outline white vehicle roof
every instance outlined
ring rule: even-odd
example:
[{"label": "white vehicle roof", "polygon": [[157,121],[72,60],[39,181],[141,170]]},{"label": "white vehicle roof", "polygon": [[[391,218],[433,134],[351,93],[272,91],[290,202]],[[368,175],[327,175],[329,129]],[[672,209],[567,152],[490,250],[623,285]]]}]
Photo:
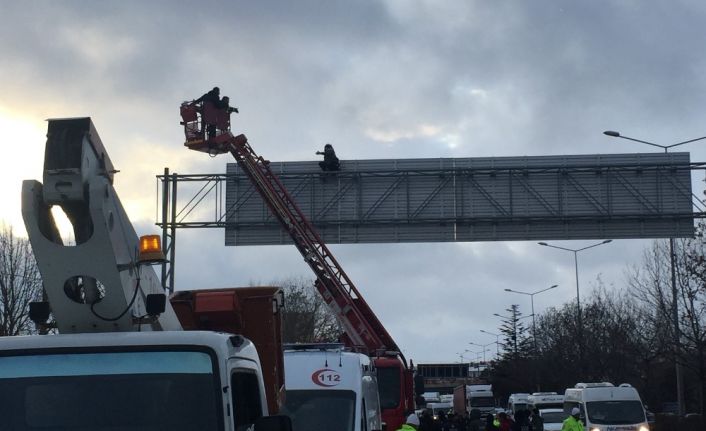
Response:
[{"label": "white vehicle roof", "polygon": [[440,401],[440,393],[438,392],[425,392],[421,395],[425,400],[426,401],[431,402],[436,401]]},{"label": "white vehicle roof", "polygon": [[565,401],[571,401],[582,402],[606,400],[635,400],[640,401],[639,395],[635,387],[622,385],[618,387],[612,386],[593,386],[573,388],[566,389],[565,396]]},{"label": "white vehicle roof", "polygon": [[119,347],[146,346],[183,346],[187,347],[200,346],[211,348],[223,357],[241,357],[255,360],[259,363],[255,346],[248,340],[238,335],[205,331],[148,331],[144,332],[121,332],[99,333],[47,335],[18,336],[14,337],[0,337],[0,351],[5,355],[10,355],[15,350],[22,354],[30,354],[35,350],[53,349],[97,350]]},{"label": "white vehicle roof", "polygon": [[559,395],[555,393],[541,393],[539,394],[533,394],[528,396],[527,399],[530,404],[534,404],[538,405],[552,403],[559,403],[564,401],[564,395]]},{"label": "white vehicle roof", "polygon": [[345,351],[341,349],[334,349],[330,350],[284,350],[285,376],[285,386],[287,390],[352,390],[357,392],[361,390],[363,375],[372,373],[373,367],[369,357],[363,354]]},{"label": "white vehicle roof", "polygon": [[528,401],[529,394],[527,393],[515,393],[510,395],[509,400],[513,401],[515,403],[527,403]]},{"label": "white vehicle roof", "polygon": [[466,398],[477,397],[493,397],[492,389],[492,385],[466,385]]},{"label": "white vehicle roof", "polygon": [[562,413],[565,411],[562,409],[556,408],[553,408],[549,409],[539,409],[539,412],[541,416],[544,413]]},{"label": "white vehicle roof", "polygon": [[467,385],[466,388],[467,391],[485,391],[492,392],[492,385]]}]

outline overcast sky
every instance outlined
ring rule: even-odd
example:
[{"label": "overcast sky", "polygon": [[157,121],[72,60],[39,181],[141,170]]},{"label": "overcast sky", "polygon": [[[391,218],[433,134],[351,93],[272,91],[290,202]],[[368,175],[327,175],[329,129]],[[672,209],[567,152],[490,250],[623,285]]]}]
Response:
[{"label": "overcast sky", "polygon": [[[179,102],[197,97],[216,84],[240,111],[233,129],[246,134],[258,153],[274,161],[316,160],[315,151],[330,141],[342,159],[551,155],[653,151],[650,147],[601,135],[605,129],[665,145],[705,135],[703,108],[706,91],[705,1],[544,1],[371,1],[54,1],[0,1],[0,131],[5,149],[0,160],[0,218],[23,234],[19,199],[22,179],[40,179],[47,118],[91,116],[117,169],[116,188],[139,233],[155,233],[155,177],[165,166],[178,173],[224,173],[228,157],[211,158],[184,149],[178,113]],[[559,283],[559,288],[534,298],[537,312],[576,298],[572,254],[539,246],[534,242],[497,243],[344,245],[330,247],[406,355],[417,362],[456,361],[469,342],[489,343],[495,340],[479,330],[496,331],[500,320],[492,316],[516,302],[529,315],[529,299],[502,291],[506,288],[533,291]],[[178,232],[177,289],[240,286],[312,274],[293,246],[226,248],[221,230]],[[625,284],[625,268],[638,263],[647,240],[618,240],[579,255],[581,296],[589,295],[599,276],[616,290]],[[706,161],[705,141],[681,147],[692,152],[692,161]],[[581,247],[592,242],[555,242],[564,247]],[[701,173],[692,180],[701,193]]]}]

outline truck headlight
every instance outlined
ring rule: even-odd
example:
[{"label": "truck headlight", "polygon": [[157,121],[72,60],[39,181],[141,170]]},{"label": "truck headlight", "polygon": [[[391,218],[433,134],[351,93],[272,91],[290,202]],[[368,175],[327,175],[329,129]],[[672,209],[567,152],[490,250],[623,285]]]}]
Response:
[{"label": "truck headlight", "polygon": [[644,425],[639,427],[639,431],[649,431],[649,430],[648,426],[644,426]]},{"label": "truck headlight", "polygon": [[[600,428],[594,427],[592,429],[591,427],[589,431],[601,431]],[[642,431],[644,430],[639,430]]]}]

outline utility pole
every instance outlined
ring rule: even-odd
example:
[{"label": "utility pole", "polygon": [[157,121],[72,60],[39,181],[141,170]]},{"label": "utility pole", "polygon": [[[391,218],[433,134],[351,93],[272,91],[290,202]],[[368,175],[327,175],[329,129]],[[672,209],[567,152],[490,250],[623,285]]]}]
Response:
[{"label": "utility pole", "polygon": [[[685,412],[683,389],[682,373],[680,361],[681,343],[680,338],[678,300],[678,295],[676,281],[676,266],[674,244],[674,237],[669,237],[669,245],[672,292],[672,303],[671,316],[674,329],[673,341],[674,345],[674,355],[676,384],[678,411],[678,416],[683,416]],[[669,145],[663,145],[650,142],[625,136],[616,131],[603,131],[604,135],[608,136],[632,141],[656,147],[662,148],[664,153],[668,153],[669,149],[674,147],[679,146],[693,142],[706,139],[706,136],[688,140]]]}]

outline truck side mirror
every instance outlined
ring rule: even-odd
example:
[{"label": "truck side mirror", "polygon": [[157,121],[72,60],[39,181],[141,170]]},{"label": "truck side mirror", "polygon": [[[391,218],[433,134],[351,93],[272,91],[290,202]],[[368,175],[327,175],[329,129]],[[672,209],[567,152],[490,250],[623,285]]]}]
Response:
[{"label": "truck side mirror", "polygon": [[166,294],[147,294],[145,302],[145,306],[147,314],[151,316],[156,316],[165,312],[166,308]]},{"label": "truck side mirror", "polygon": [[280,415],[275,415],[271,416],[266,416],[258,418],[254,423],[254,431],[292,431],[292,425],[291,420],[288,416]]}]

